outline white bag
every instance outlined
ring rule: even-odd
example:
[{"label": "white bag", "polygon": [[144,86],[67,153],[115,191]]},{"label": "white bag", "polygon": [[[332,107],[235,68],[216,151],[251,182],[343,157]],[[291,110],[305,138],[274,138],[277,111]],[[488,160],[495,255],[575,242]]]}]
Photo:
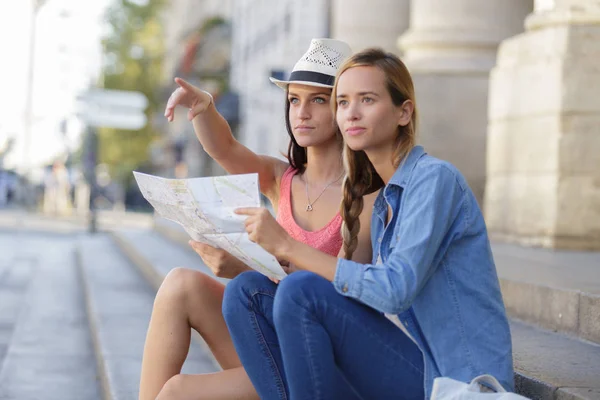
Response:
[{"label": "white bag", "polygon": [[480,375],[472,380],[471,383],[466,383],[445,377],[434,378],[431,400],[526,400],[527,398],[511,392],[507,392],[493,376],[489,375]]}]

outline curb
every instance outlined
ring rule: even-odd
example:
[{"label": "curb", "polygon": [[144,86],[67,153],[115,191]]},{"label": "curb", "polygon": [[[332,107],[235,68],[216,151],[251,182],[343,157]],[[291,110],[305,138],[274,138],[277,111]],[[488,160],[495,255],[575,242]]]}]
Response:
[{"label": "curb", "polygon": [[93,350],[95,355],[97,366],[97,373],[100,385],[100,389],[102,393],[102,400],[113,400],[113,398],[111,387],[101,346],[101,341],[98,332],[98,323],[95,316],[96,316],[94,305],[92,303],[90,293],[90,288],[83,265],[83,261],[81,255],[81,249],[77,245],[74,252],[75,261],[79,276],[80,282],[82,286],[85,304],[85,308],[93,346]]}]

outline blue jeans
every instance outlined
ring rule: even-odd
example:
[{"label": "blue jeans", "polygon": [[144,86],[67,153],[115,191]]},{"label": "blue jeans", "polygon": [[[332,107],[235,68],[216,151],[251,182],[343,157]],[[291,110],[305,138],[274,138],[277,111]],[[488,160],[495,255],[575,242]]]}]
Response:
[{"label": "blue jeans", "polygon": [[301,271],[290,274],[278,286],[257,272],[245,272],[234,279],[226,287],[223,305],[223,313],[237,352],[261,399],[383,399],[424,399],[423,357],[418,347],[397,327],[378,311],[337,293],[331,282],[313,273]]}]

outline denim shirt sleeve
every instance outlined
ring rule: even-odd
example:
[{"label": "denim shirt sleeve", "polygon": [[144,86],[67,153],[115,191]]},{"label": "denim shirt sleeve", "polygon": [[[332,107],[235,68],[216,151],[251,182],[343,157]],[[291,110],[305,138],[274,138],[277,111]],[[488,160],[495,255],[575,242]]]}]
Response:
[{"label": "denim shirt sleeve", "polygon": [[451,227],[458,219],[464,199],[464,192],[453,171],[443,164],[436,164],[416,169],[402,195],[402,201],[392,205],[394,213],[401,212],[392,228],[395,236],[390,241],[394,246],[386,261],[380,264],[362,264],[339,258],[333,283],[339,294],[354,298],[381,312],[397,314],[409,308],[412,302],[428,279],[435,271],[436,264],[434,260],[443,244],[447,245],[452,238],[448,237]]}]

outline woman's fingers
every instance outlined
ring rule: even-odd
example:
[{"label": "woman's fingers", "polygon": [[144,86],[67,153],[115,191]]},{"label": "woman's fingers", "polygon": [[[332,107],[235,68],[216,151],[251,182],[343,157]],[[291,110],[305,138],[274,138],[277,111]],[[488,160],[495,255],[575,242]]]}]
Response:
[{"label": "woman's fingers", "polygon": [[191,92],[198,90],[198,88],[197,88],[188,82],[181,78],[177,77],[176,76],[175,81],[181,88],[186,89]]},{"label": "woman's fingers", "polygon": [[181,104],[182,100],[186,93],[182,88],[177,88],[171,95],[168,99],[164,114],[167,118],[169,122],[173,121],[174,115],[174,110],[177,105]]},{"label": "woman's fingers", "polygon": [[259,207],[244,207],[240,208],[236,208],[233,212],[239,215],[245,215],[250,216],[255,215],[261,212],[263,208]]}]

